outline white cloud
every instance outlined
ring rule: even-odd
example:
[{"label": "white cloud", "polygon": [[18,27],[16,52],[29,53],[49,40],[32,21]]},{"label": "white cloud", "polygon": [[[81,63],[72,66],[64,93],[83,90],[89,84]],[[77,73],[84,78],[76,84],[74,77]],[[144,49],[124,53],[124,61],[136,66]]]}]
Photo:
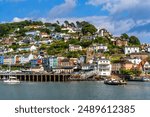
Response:
[{"label": "white cloud", "polygon": [[54,18],[63,16],[67,14],[74,8],[75,8],[77,0],[64,0],[66,1],[62,4],[56,6],[51,9],[49,13],[50,18]]},{"label": "white cloud", "polygon": [[26,20],[30,20],[32,18],[20,18],[17,17],[13,18],[12,22],[18,22]]},{"label": "white cloud", "polygon": [[66,18],[57,18],[49,20],[44,19],[47,21],[54,22],[58,21],[56,20],[60,21],[62,23],[66,20],[68,20],[70,22],[83,21],[87,21],[93,24],[98,28],[105,28],[107,29],[114,34],[119,34],[127,32],[132,28],[135,26],[135,22],[131,19],[130,19],[115,21],[110,18],[108,17],[110,16],[89,16],[87,17],[82,17],[76,18],[78,17]]},{"label": "white cloud", "polygon": [[[89,0],[85,3],[89,5],[100,6],[101,9],[106,10],[112,15],[115,14],[115,15],[119,13],[125,12],[128,13],[129,16],[132,17],[141,17],[139,16],[145,17],[148,15],[146,14],[150,12],[149,8],[150,6],[150,0],[143,0],[145,1],[141,0]],[[143,14],[138,14],[141,13]],[[148,17],[150,17],[149,15]]]},{"label": "white cloud", "polygon": [[150,35],[150,32],[139,32],[141,33],[137,32],[131,32],[133,33],[128,33],[130,36],[133,35],[137,36],[140,40],[142,43],[150,43],[149,39]]}]

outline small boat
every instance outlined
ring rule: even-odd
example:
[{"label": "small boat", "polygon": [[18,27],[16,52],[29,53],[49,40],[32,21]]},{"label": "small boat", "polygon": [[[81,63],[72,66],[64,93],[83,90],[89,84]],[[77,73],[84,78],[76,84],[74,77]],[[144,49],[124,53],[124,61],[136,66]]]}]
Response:
[{"label": "small boat", "polygon": [[126,85],[127,83],[127,82],[123,80],[111,79],[105,79],[104,84],[111,85]]},{"label": "small boat", "polygon": [[142,82],[149,82],[150,80],[149,78],[145,77],[134,77],[136,78],[129,79],[129,81],[133,81]]},{"label": "small boat", "polygon": [[18,77],[10,76],[8,77],[10,78],[3,80],[4,83],[13,84],[19,84],[21,82],[16,78]]},{"label": "small boat", "polygon": [[149,82],[150,80],[149,78],[143,77],[142,80],[144,82]]}]

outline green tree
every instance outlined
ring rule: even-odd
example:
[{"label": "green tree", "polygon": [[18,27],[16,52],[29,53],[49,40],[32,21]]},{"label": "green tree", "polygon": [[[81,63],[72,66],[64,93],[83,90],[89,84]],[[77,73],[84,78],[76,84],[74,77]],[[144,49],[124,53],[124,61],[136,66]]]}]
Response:
[{"label": "green tree", "polygon": [[135,36],[131,36],[129,39],[129,44],[132,45],[140,45],[140,43],[139,39]]},{"label": "green tree", "polygon": [[88,47],[92,44],[92,41],[90,40],[85,39],[81,41],[80,45],[85,48]]},{"label": "green tree", "polygon": [[121,36],[121,38],[125,39],[129,39],[129,36],[125,33],[124,32]]},{"label": "green tree", "polygon": [[82,27],[82,33],[85,35],[89,33],[92,34],[94,34],[97,30],[95,26],[87,22],[83,21],[82,23],[81,21]]},{"label": "green tree", "polygon": [[67,20],[65,21],[64,22],[65,26],[69,26],[69,22]]}]

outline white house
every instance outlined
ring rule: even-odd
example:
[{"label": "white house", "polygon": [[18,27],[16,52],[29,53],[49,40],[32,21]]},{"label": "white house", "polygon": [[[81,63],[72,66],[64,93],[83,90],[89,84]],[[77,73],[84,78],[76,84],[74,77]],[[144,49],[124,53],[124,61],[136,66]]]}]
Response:
[{"label": "white house", "polygon": [[25,32],[26,35],[30,35],[34,36],[38,35],[39,37],[40,31],[28,31],[30,32]]},{"label": "white house", "polygon": [[150,53],[150,47],[149,45],[146,49],[146,52]]},{"label": "white house", "polygon": [[28,54],[30,55],[23,55],[21,59],[21,64],[29,63],[30,60],[34,59],[34,55],[32,54]]},{"label": "white house", "polygon": [[51,36],[49,34],[41,32],[40,35],[41,38],[49,38]]},{"label": "white house", "polygon": [[33,45],[30,47],[30,51],[32,52],[37,50],[37,47]]},{"label": "white house", "polygon": [[127,60],[136,65],[137,65],[143,60],[141,58],[135,57],[133,58],[128,58]]},{"label": "white house", "polygon": [[150,63],[148,62],[146,62],[143,67],[144,74],[145,73],[150,73]]},{"label": "white house", "polygon": [[112,66],[109,59],[107,59],[104,57],[102,57],[102,58],[98,60],[98,71],[100,72],[98,72],[100,76],[105,77],[112,75],[111,74]]},{"label": "white house", "polygon": [[126,46],[124,49],[124,53],[127,54],[135,53],[139,53],[140,50],[139,47],[131,46]]},{"label": "white house", "polygon": [[79,45],[77,45],[69,44],[69,51],[82,51],[82,47]]},{"label": "white house", "polygon": [[88,48],[97,52],[104,52],[108,51],[108,47],[106,45],[100,44],[94,44]]},{"label": "white house", "polygon": [[69,27],[63,27],[65,28],[60,29],[64,31],[67,30],[68,30],[68,33],[75,33],[77,32],[73,29],[75,28]]}]

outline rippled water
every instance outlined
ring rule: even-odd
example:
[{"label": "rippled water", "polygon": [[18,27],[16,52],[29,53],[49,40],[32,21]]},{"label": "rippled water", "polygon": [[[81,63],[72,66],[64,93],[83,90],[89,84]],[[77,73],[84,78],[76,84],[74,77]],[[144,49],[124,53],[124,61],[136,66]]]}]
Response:
[{"label": "rippled water", "polygon": [[63,82],[56,83],[52,82],[44,83],[28,83],[24,82],[20,84],[11,85],[0,82],[0,99],[2,100],[6,99],[7,100],[145,100],[150,99],[150,82],[128,82],[128,85],[122,86],[116,86],[106,85],[102,82],[94,82],[96,81],[91,82],[87,81],[89,82],[69,82],[61,83]]}]

